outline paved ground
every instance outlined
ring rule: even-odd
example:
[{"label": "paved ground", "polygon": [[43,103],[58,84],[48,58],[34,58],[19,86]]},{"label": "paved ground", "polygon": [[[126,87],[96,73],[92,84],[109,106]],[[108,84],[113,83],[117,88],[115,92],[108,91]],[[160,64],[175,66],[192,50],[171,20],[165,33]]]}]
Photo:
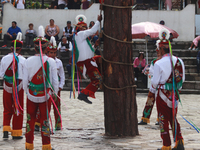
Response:
[{"label": "paved ground", "polygon": [[[138,149],[149,150],[155,150],[161,147],[162,143],[159,132],[158,126],[154,125],[156,118],[156,109],[154,108],[151,119],[151,124],[144,126],[139,126],[139,136],[134,137],[120,138],[112,138],[104,136],[104,124],[103,97],[103,93],[101,92],[96,93],[97,100],[90,99],[93,101],[93,105],[89,105],[76,99],[69,99],[69,91],[65,91],[60,94],[68,108],[62,103],[62,107],[63,131],[56,131],[54,135],[51,136],[51,142],[53,147],[57,150],[102,150],[100,149],[109,150],[134,150]],[[194,123],[200,127],[200,111],[199,107],[200,101],[199,95],[181,95],[183,106],[182,108],[179,104],[179,110],[178,119],[181,125],[182,132],[185,142],[185,146],[186,150],[200,150],[200,135],[193,129],[181,118],[179,113],[188,119],[191,119]],[[3,140],[2,136],[2,132],[0,132],[0,150],[24,150],[25,142],[25,137],[21,140],[15,141],[11,139],[11,137],[7,140]],[[143,108],[146,101],[147,94],[137,94],[138,114],[138,120],[140,120],[142,113]],[[40,133],[36,133],[34,142],[35,150],[41,150],[42,145],[41,140]],[[1,131],[2,129],[3,113],[2,98],[2,90],[0,90],[0,110],[2,110],[0,114],[0,118]],[[24,116],[24,122],[23,133],[25,133],[26,116]]]}]

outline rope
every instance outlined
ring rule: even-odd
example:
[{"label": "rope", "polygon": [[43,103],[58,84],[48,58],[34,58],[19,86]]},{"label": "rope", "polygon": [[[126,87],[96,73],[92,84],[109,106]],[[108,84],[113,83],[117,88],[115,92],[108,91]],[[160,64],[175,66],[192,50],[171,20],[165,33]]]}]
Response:
[{"label": "rope", "polygon": [[128,88],[136,88],[138,86],[136,85],[131,85],[120,88],[114,88],[107,86],[104,82],[103,84],[107,89],[114,90],[122,90]]},{"label": "rope", "polygon": [[121,65],[128,65],[133,66],[135,64],[131,63],[126,63],[120,62],[110,61],[104,58],[103,55],[100,57],[103,57],[101,58],[107,62]]},{"label": "rope", "polygon": [[[132,42],[128,41],[125,41],[119,40],[109,36],[103,32],[101,25],[101,22],[100,25],[100,30],[99,37],[101,38],[100,34],[101,36],[102,34],[100,33],[102,33],[108,38],[115,41],[123,43],[131,44],[134,42],[130,41]],[[133,63],[129,64],[131,63],[126,63],[120,62],[110,61],[104,58],[102,53],[101,46],[101,41],[100,44],[100,50],[101,58],[105,61],[110,63],[122,65],[127,65],[132,66],[134,65]],[[104,86],[105,87],[108,89],[113,90],[122,90],[128,88],[135,88],[138,86],[136,85],[131,85],[119,88],[114,88],[107,86],[102,80],[102,83]],[[102,5],[104,6],[116,8],[132,8],[132,6],[118,6],[108,5],[103,3],[103,5],[101,2],[101,7]],[[101,73],[103,72],[102,69],[102,62],[101,65]],[[100,16],[102,13],[102,8],[100,11]],[[103,79],[103,76],[102,77]]]},{"label": "rope", "polygon": [[118,6],[110,5],[102,3],[100,4],[107,7],[119,8],[120,9],[124,9],[131,8],[132,10],[132,6]]},{"label": "rope", "polygon": [[131,44],[135,43],[132,41],[124,41],[117,39],[114,38],[107,35],[107,33],[106,35],[104,31],[101,32],[108,38],[115,41],[123,43]]}]

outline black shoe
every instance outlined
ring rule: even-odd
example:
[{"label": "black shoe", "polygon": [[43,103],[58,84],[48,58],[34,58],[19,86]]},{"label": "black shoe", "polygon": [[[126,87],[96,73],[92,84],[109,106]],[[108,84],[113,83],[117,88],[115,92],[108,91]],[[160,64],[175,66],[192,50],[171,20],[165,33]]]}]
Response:
[{"label": "black shoe", "polygon": [[38,131],[39,133],[39,128],[41,128],[37,125],[35,125],[35,130],[33,131]]},{"label": "black shoe", "polygon": [[82,93],[81,92],[78,96],[78,99],[81,100],[82,100],[89,104],[92,104],[92,102],[88,100],[87,96],[88,98],[88,96]]},{"label": "black shoe", "polygon": [[144,123],[142,119],[138,124],[139,125],[147,125],[147,123],[145,121]]},{"label": "black shoe", "polygon": [[178,146],[176,148],[172,148],[172,150],[186,150],[184,149],[184,145],[182,141],[183,140],[179,140],[178,142]]},{"label": "black shoe", "polygon": [[159,123],[160,122],[156,121],[155,125],[159,125]]},{"label": "black shoe", "polygon": [[61,130],[61,127],[57,127],[56,130],[57,132],[57,130]]},{"label": "black shoe", "polygon": [[53,147],[51,150],[55,150]]},{"label": "black shoe", "polygon": [[23,139],[23,136],[13,136],[12,139],[14,140]]},{"label": "black shoe", "polygon": [[8,131],[4,131],[3,134],[3,138],[9,138],[8,133]]}]

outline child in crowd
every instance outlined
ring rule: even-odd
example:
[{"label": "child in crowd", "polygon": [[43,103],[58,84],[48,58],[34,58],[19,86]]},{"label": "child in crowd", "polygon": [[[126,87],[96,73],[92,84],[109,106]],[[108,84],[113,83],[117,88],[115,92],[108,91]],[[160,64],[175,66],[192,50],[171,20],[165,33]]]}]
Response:
[{"label": "child in crowd", "polygon": [[[198,48],[198,43],[200,40],[200,36],[197,36],[193,41],[191,45],[188,49],[190,50],[193,49],[191,50],[196,50],[197,46]],[[194,47],[193,48],[193,46],[194,46]]]}]

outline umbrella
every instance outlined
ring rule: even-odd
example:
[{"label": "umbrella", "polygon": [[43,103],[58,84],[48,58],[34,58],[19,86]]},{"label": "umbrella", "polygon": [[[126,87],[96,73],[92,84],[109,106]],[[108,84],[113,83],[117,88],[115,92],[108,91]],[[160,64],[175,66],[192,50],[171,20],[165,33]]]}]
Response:
[{"label": "umbrella", "polygon": [[159,36],[159,32],[163,29],[167,29],[172,36],[171,38],[177,38],[179,36],[177,32],[163,25],[151,22],[140,22],[142,23],[137,23],[132,25],[132,39],[142,39],[146,37],[146,36],[150,36],[150,38],[158,38]]},{"label": "umbrella", "polygon": [[144,39],[145,37],[146,41],[146,61],[148,64],[148,57],[147,46],[147,42],[148,38],[153,38],[151,39],[159,38],[159,32],[163,29],[167,29],[169,31],[170,35],[170,39],[175,38],[177,38],[179,36],[177,32],[163,25],[151,22],[140,22],[142,23],[137,23],[132,25],[132,39]]}]

